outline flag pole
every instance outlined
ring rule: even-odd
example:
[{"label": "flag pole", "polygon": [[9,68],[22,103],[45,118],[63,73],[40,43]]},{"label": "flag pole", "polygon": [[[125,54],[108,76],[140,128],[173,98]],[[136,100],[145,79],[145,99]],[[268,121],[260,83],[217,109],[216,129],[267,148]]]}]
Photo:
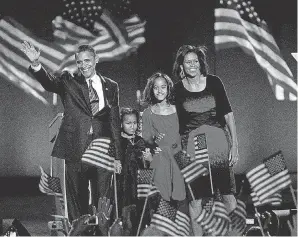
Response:
[{"label": "flag pole", "polygon": [[119,217],[118,209],[118,205],[117,190],[117,184],[116,177],[116,173],[114,170],[114,196],[115,202],[116,216],[116,221]]},{"label": "flag pole", "polygon": [[191,187],[190,184],[187,184],[189,190],[192,198],[194,202],[195,199],[195,196],[194,195]]},{"label": "flag pole", "polygon": [[146,197],[143,208],[140,220],[138,227],[136,236],[139,236],[140,231],[142,222],[144,217],[145,212],[148,200],[149,192],[148,195]]},{"label": "flag pole", "polygon": [[[140,220],[138,227],[136,236],[139,236],[140,231],[142,222],[144,217],[145,212],[148,200],[150,192],[150,189],[147,195],[144,203],[142,212]],[[153,169],[152,179],[151,179],[150,184],[151,186],[154,178],[155,170],[155,169]]]},{"label": "flag pole", "polygon": [[294,203],[296,208],[297,208],[297,202],[296,197],[294,193],[294,189],[291,183],[290,185],[290,189],[293,200]]},{"label": "flag pole", "polygon": [[[212,177],[211,168],[209,154],[208,155],[208,166],[209,172],[210,182],[211,192],[213,196],[214,194],[213,179]],[[206,142],[206,146],[208,151],[207,139],[207,135],[205,133]]]},{"label": "flag pole", "polygon": [[256,214],[256,215],[258,222],[259,225],[261,230],[262,236],[266,236],[265,235],[263,227],[261,223],[260,217],[260,213],[258,211],[256,207],[254,207]]}]

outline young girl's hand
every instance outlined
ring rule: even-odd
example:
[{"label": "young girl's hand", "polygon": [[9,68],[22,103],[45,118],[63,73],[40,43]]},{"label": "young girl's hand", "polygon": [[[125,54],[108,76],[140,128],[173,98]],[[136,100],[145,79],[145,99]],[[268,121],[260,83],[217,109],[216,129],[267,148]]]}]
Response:
[{"label": "young girl's hand", "polygon": [[150,152],[150,149],[148,148],[146,148],[145,151],[142,151],[143,155],[143,160],[151,162],[153,160],[152,155]]},{"label": "young girl's hand", "polygon": [[120,161],[119,160],[115,160],[114,163],[115,172],[118,174],[122,173],[121,172],[122,166]]}]

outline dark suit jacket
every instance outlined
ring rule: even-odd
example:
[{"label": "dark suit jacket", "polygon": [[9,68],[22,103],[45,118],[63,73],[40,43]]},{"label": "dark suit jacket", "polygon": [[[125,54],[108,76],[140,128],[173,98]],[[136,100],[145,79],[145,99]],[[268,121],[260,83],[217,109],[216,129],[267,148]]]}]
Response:
[{"label": "dark suit jacket", "polygon": [[119,88],[116,82],[108,78],[101,76],[102,85],[105,102],[105,107],[99,114],[93,117],[89,97],[88,86],[84,76],[79,73],[69,74],[71,73],[65,71],[59,76],[55,76],[49,73],[42,67],[42,69],[36,72],[29,66],[29,70],[47,91],[57,93],[61,98],[64,108],[64,114],[58,135],[53,148],[52,156],[75,162],[80,161],[82,156],[89,144],[87,142],[91,125],[91,123],[94,131],[93,139],[102,136],[106,136],[110,137],[114,140],[116,149],[116,159],[122,159],[122,154],[120,142],[121,133],[119,109]]}]

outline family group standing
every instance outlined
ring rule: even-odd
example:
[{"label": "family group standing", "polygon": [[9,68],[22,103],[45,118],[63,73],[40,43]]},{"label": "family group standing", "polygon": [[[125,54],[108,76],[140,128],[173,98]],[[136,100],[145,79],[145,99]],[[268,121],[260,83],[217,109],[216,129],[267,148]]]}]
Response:
[{"label": "family group standing", "polygon": [[[66,167],[66,191],[68,211],[70,221],[75,220],[88,213],[89,200],[88,181],[91,183],[92,203],[95,207],[102,198],[114,199],[111,189],[111,173],[82,163],[81,158],[85,151],[93,140],[100,137],[110,137],[115,147],[115,170],[118,174],[118,200],[120,213],[123,219],[123,224],[131,236],[136,234],[141,219],[143,228],[154,228],[151,218],[158,212],[161,203],[165,202],[179,210],[184,215],[190,217],[190,226],[189,235],[198,235],[201,227],[194,221],[195,215],[193,205],[203,198],[213,196],[216,192],[221,194],[228,213],[236,208],[236,200],[234,196],[236,190],[233,166],[238,160],[238,145],[234,117],[225,89],[220,78],[215,75],[208,74],[208,67],[206,59],[206,48],[201,46],[182,45],[177,53],[173,68],[173,76],[178,82],[174,84],[170,76],[160,72],[154,73],[148,80],[143,93],[143,102],[146,107],[141,116],[137,110],[130,108],[119,108],[119,88],[116,82],[100,74],[96,69],[96,65],[99,59],[92,47],[87,45],[80,45],[75,55],[78,70],[73,74],[66,71],[59,76],[55,76],[45,70],[39,61],[40,53],[31,43],[24,41],[21,48],[31,62],[29,70],[47,91],[57,93],[61,98],[64,108],[64,115],[52,153],[54,157],[65,159]],[[196,150],[195,137],[204,133],[206,146],[208,150],[210,175],[200,176],[190,183],[186,183],[176,157],[183,154],[191,160],[196,156]],[[151,169],[155,171],[152,181],[158,192],[155,198],[151,198],[149,202],[139,199],[137,189],[138,181],[138,172],[142,169]],[[141,119],[142,123],[141,136],[137,135]],[[161,231],[159,235],[166,234]],[[115,204],[115,200],[110,203]]]}]

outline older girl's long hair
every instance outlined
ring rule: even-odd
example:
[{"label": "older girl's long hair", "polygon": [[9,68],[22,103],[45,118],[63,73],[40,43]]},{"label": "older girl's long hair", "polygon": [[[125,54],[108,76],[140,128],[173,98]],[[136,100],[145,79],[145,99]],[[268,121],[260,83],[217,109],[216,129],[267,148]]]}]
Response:
[{"label": "older girl's long hair", "polygon": [[153,90],[154,83],[157,78],[162,78],[166,81],[167,85],[167,93],[168,91],[166,98],[167,103],[173,103],[173,97],[172,93],[173,87],[173,83],[169,76],[166,74],[161,72],[157,72],[147,79],[147,83],[143,92],[142,98],[142,102],[143,104],[152,105],[157,103],[157,101],[154,95]]},{"label": "older girl's long hair", "polygon": [[197,46],[187,45],[183,45],[178,49],[173,67],[173,76],[178,80],[184,79],[181,76],[181,65],[183,65],[183,63],[185,55],[191,52],[195,53],[197,56],[199,61],[200,67],[200,71],[202,75],[206,76],[208,72],[208,65],[206,59],[206,54],[207,48],[204,46]]}]

